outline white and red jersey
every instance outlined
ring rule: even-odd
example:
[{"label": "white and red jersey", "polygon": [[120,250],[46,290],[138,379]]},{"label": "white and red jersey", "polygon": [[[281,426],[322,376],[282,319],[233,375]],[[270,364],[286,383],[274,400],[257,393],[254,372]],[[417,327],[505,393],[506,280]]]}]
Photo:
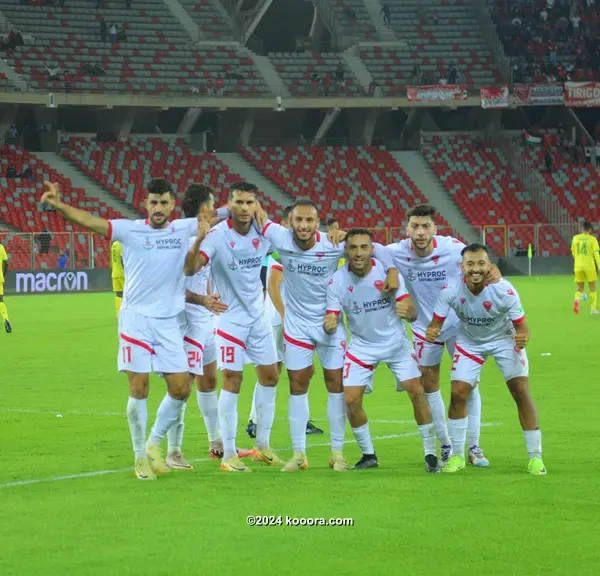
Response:
[{"label": "white and red jersey", "polygon": [[353,274],[348,264],[338,270],[329,283],[327,293],[327,313],[341,314],[342,310],[346,314],[348,321],[348,327],[352,335],[351,345],[381,346],[404,339],[409,343],[405,326],[402,320],[395,313],[395,302],[410,297],[402,281],[395,294],[381,292],[386,280],[386,273],[382,264],[374,258],[371,271],[364,277],[360,277]]},{"label": "white and red jersey", "polygon": [[[186,289],[195,294],[202,295],[207,295],[208,291],[207,288],[209,280],[211,276],[211,267],[208,263],[197,273],[193,276],[185,278],[185,285]],[[186,302],[185,307],[186,316],[189,322],[196,324],[202,324],[211,322],[213,314],[204,306]],[[195,240],[194,236],[190,241],[190,248]]]},{"label": "white and red jersey", "polygon": [[[269,322],[273,326],[281,326],[282,322],[282,319],[271,299],[268,290],[269,282],[273,269],[283,271],[283,266],[270,255],[267,262],[267,271],[266,280],[267,292],[265,298],[265,315]],[[284,297],[285,289],[282,282],[280,288],[280,293],[283,300]]]},{"label": "white and red jersey", "polygon": [[165,228],[153,228],[147,220],[130,220],[122,219],[109,221],[108,242],[119,241],[123,248],[123,260],[125,277],[124,296],[121,309],[128,309],[146,317],[163,318],[176,316],[185,309],[185,286],[183,269],[190,238],[196,234],[198,223],[196,218],[172,220]]},{"label": "white and red jersey", "polygon": [[[382,249],[393,257],[394,265],[405,279],[407,289],[417,309],[418,317],[411,327],[414,333],[424,338],[426,328],[431,322],[435,306],[443,287],[451,284],[463,276],[461,265],[462,259],[461,252],[465,245],[460,241],[451,237],[439,236],[434,236],[432,243],[433,249],[430,255],[420,258],[413,249],[412,241],[408,238],[387,246],[376,245],[375,257],[379,258]],[[439,339],[442,343],[449,338],[452,332],[456,330],[458,320],[451,310]]]},{"label": "white and red jersey", "polygon": [[525,321],[525,314],[518,293],[511,283],[503,279],[493,284],[486,284],[483,290],[478,294],[473,294],[469,289],[465,278],[453,284],[442,290],[434,311],[434,319],[445,319],[452,309],[457,315],[460,322],[459,341],[461,336],[466,337],[471,342],[477,344],[493,342],[511,337],[515,331],[514,326]]},{"label": "white and red jersey", "polygon": [[220,316],[232,323],[244,326],[252,325],[264,313],[264,296],[260,273],[265,256],[271,249],[270,245],[252,225],[246,235],[240,234],[234,230],[231,220],[226,220],[213,227],[200,246],[200,251],[211,266],[214,291],[220,294],[221,300],[230,308]]},{"label": "white and red jersey", "polygon": [[327,289],[328,283],[338,268],[338,263],[344,252],[344,244],[335,246],[328,240],[326,235],[317,231],[315,245],[306,251],[299,248],[294,241],[293,231],[268,220],[262,232],[264,236],[279,254],[284,271],[283,285],[285,292],[285,311],[286,317],[292,317],[297,324],[308,326],[321,326],[327,303]]}]

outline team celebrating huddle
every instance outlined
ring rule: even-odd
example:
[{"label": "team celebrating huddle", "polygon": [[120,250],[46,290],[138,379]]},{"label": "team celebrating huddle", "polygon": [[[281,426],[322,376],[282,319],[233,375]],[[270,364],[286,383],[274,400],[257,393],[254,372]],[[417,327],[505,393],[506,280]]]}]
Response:
[{"label": "team celebrating huddle", "polygon": [[[394,374],[398,391],[407,391],[422,441],[426,472],[454,473],[464,468],[467,460],[476,467],[490,465],[480,446],[481,404],[479,385],[481,368],[489,356],[493,356],[518,407],[529,459],[528,473],[544,476],[541,433],[528,382],[527,346],[529,331],[517,291],[491,263],[486,247],[436,235],[435,208],[423,204],[408,211],[407,239],[388,246],[376,244],[367,229],[320,231],[318,207],[310,200],[298,199],[288,211],[289,227],[270,221],[256,199],[257,187],[244,181],[231,186],[228,207],[215,210],[212,189],[200,184],[189,185],[183,196],[184,219],[169,219],[176,205],[172,184],[156,177],[147,185],[147,220],[105,220],[61,202],[58,185],[47,182],[43,199],[67,219],[120,244],[112,256],[123,263],[124,281],[117,304],[119,331],[118,369],[127,375],[129,386],[127,415],[135,457],[134,473],[138,479],[151,480],[174,469],[191,469],[182,452],[186,403],[196,382],[198,403],[208,432],[210,456],[221,461],[221,471],[250,472],[243,457],[291,472],[308,468],[306,437],[309,420],[308,390],[314,371],[314,353],[319,358],[328,395],[327,406],[331,445],[329,467],[339,472],[350,470],[342,452],[347,418],[362,455],[354,470],[379,466],[362,398],[373,391],[374,369],[383,361]],[[275,415],[275,395],[282,365],[286,367],[290,384],[288,415],[293,457],[283,462],[271,447],[271,431]],[[237,447],[238,399],[247,363],[254,363],[257,379],[253,402],[256,444],[250,452]],[[147,439],[149,373],[161,373],[168,388]],[[447,421],[440,386],[440,366],[445,347],[452,356],[451,397]],[[267,280],[268,304],[281,317],[278,325],[266,313],[261,273],[263,260],[276,250],[279,261],[268,266],[273,275]],[[217,367],[221,374],[221,392],[217,395]],[[168,442],[166,458],[161,447],[166,435]],[[406,327],[411,324],[412,344]]]}]

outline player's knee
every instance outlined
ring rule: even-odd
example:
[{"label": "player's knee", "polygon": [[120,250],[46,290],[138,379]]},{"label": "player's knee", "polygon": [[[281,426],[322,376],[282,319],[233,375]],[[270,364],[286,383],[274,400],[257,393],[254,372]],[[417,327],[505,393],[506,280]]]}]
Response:
[{"label": "player's knee", "polygon": [[299,395],[306,394],[308,390],[311,377],[313,371],[312,367],[301,370],[288,370],[288,376],[290,384],[290,391],[292,395]]},{"label": "player's knee", "polygon": [[350,417],[362,410],[362,395],[358,393],[353,390],[349,392],[347,387],[345,391],[345,402],[348,414]]},{"label": "player's knee", "polygon": [[425,392],[430,393],[436,392],[439,388],[439,370],[432,369],[431,367],[422,367],[422,376],[421,381]]},{"label": "player's knee", "polygon": [[424,396],[425,392],[421,379],[417,378],[412,379],[403,381],[402,386],[412,400],[420,396]]},{"label": "player's knee", "polygon": [[343,386],[343,379],[342,370],[341,369],[337,370],[324,370],[324,379],[327,390],[331,393],[341,393],[344,391]]},{"label": "player's knee", "polygon": [[463,405],[467,403],[470,391],[470,387],[464,386],[453,386],[451,393],[450,405],[455,408]]},{"label": "player's knee", "polygon": [[143,374],[136,374],[130,375],[129,382],[129,393],[131,397],[138,399],[144,399],[148,397],[148,393],[149,383],[147,375]]},{"label": "player's knee", "polygon": [[528,383],[528,379],[524,377],[519,377],[508,380],[507,383],[509,389],[515,400],[519,403],[530,399],[530,393]]},{"label": "player's knee", "polygon": [[242,378],[242,373],[234,371],[226,370],[222,370],[222,377],[223,379],[222,384],[222,388],[229,392],[235,393],[239,393],[241,388]]}]

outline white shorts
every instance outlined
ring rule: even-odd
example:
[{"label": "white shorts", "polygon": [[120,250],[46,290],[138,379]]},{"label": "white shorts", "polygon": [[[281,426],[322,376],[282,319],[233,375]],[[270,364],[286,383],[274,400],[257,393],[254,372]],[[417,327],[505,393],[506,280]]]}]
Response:
[{"label": "white shorts", "polygon": [[454,356],[456,339],[455,336],[444,341],[436,341],[432,343],[428,342],[422,332],[413,328],[413,347],[416,354],[419,365],[425,367],[438,366],[441,364],[445,347],[452,358]]},{"label": "white shorts", "polygon": [[235,324],[223,318],[219,322],[219,326],[216,331],[215,340],[218,368],[242,372],[245,364],[250,363],[260,366],[272,365],[277,363],[277,355],[271,327],[264,318],[260,316],[253,325],[245,326]]},{"label": "white shorts", "polygon": [[456,349],[453,359],[451,375],[451,380],[467,382],[473,386],[480,381],[480,372],[488,356],[492,356],[506,381],[519,377],[527,377],[529,373],[529,367],[528,358],[525,350],[518,350],[511,337],[486,344],[475,344],[460,337],[456,344]]},{"label": "white shorts", "polygon": [[280,325],[272,325],[272,331],[276,349],[278,362],[284,362],[284,346],[283,331],[283,327],[280,323]]},{"label": "white shorts", "polygon": [[344,364],[344,357],[346,346],[346,334],[344,325],[340,324],[334,335],[328,335],[321,326],[308,326],[295,323],[286,317],[284,321],[284,364],[288,370],[301,370],[313,365],[313,359],[315,350],[323,368],[331,370],[341,369]]},{"label": "white shorts", "polygon": [[180,317],[160,318],[147,317],[125,308],[120,312],[118,321],[119,335],[118,370],[139,373],[148,373],[153,372],[166,374],[175,373],[183,373],[188,371],[188,365],[186,353],[183,344],[183,336],[180,326]]},{"label": "white shorts", "polygon": [[363,344],[350,345],[346,351],[343,375],[343,387],[366,386],[366,393],[371,393],[373,388],[373,381],[375,369],[380,362],[385,363],[396,377],[397,382],[404,382],[408,380],[421,378],[421,372],[416,355],[407,339],[380,345],[367,347]]},{"label": "white shorts", "polygon": [[190,373],[196,375],[203,375],[204,372],[203,367],[215,361],[216,357],[212,322],[203,324],[189,323],[183,326],[183,331],[184,349],[185,349],[188,361],[188,368]]}]

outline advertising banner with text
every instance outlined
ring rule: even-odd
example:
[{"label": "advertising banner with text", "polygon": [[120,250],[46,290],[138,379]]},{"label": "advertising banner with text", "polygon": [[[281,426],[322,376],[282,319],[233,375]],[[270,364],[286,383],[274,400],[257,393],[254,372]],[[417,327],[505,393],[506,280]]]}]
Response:
[{"label": "advertising banner with text", "polygon": [[464,101],[468,99],[467,88],[465,85],[432,85],[428,86],[411,86],[407,87],[407,97],[409,102],[454,101]]},{"label": "advertising banner with text", "polygon": [[563,86],[559,84],[515,84],[513,87],[513,94],[514,104],[519,106],[552,105],[561,105],[564,103]]},{"label": "advertising banner with text", "polygon": [[106,291],[112,291],[111,269],[101,268],[99,269],[69,270],[47,270],[43,271],[35,270],[9,270],[5,279],[4,289],[6,294],[41,294],[76,293]]},{"label": "advertising banner with text", "polygon": [[600,83],[594,82],[567,82],[565,85],[565,104],[570,107],[600,107]]},{"label": "advertising banner with text", "polygon": [[483,109],[494,109],[509,108],[509,91],[508,86],[503,86],[501,87],[481,87],[480,91],[481,105]]}]

